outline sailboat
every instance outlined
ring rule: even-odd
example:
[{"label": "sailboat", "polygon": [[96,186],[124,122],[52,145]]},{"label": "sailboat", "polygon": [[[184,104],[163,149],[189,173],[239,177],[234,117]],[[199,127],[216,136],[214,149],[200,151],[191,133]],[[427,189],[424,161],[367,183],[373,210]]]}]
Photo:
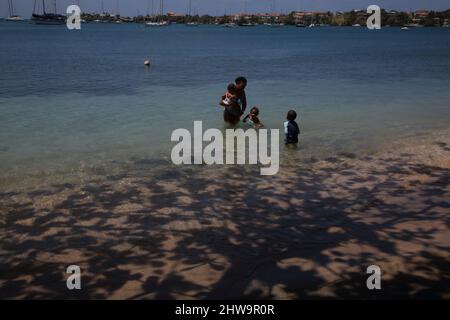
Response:
[{"label": "sailboat", "polygon": [[[276,28],[284,26],[284,24],[279,22],[278,19],[278,17],[275,17],[273,22],[271,23],[266,24],[272,28]],[[275,16],[276,6],[276,0],[273,0],[272,3],[272,16]]]},{"label": "sailboat", "polygon": [[[170,25],[169,21],[166,21],[163,20],[159,21],[153,21],[147,22],[144,24],[148,27],[161,27],[168,26]],[[160,0],[160,17],[162,20],[164,9],[164,5],[163,0]]]},{"label": "sailboat", "polygon": [[313,14],[311,17],[311,22],[308,27],[309,28],[315,28],[320,26],[320,25],[316,23],[316,20]]},{"label": "sailboat", "polygon": [[[191,11],[192,5],[192,0],[189,0],[189,9],[188,14],[190,20],[192,17]],[[186,23],[186,26],[193,26],[195,27],[199,25],[197,22],[191,21]]]},{"label": "sailboat", "polygon": [[146,25],[148,27],[162,27],[170,25],[168,21],[158,21],[156,22],[147,22]]},{"label": "sailboat", "polygon": [[[307,26],[304,21],[304,15],[303,17],[300,21],[297,16],[296,24],[296,27],[301,28],[306,28]],[[299,12],[301,12],[302,6],[302,2],[300,2]]]},{"label": "sailboat", "polygon": [[251,22],[244,22],[237,24],[241,27],[253,27],[257,26],[257,23]]},{"label": "sailboat", "polygon": [[229,22],[224,24],[223,23],[223,27],[230,28],[237,27],[237,24],[233,22]]},{"label": "sailboat", "polygon": [[120,12],[119,6],[120,8],[119,0],[116,0],[116,9],[115,18],[114,22],[117,24],[122,24],[123,22],[121,18],[119,11]]},{"label": "sailboat", "polygon": [[38,0],[34,0],[34,7],[32,16],[30,22],[35,24],[42,25],[61,25],[66,24],[66,16],[57,14],[56,5],[56,0],[54,0],[54,13],[47,13],[46,11],[45,0],[42,0],[42,14],[39,14],[38,11],[36,4]]},{"label": "sailboat", "polygon": [[12,0],[8,0],[9,13],[10,13],[9,17],[6,18],[6,21],[23,21],[24,19],[18,15],[15,14],[15,10],[14,8],[13,1]]}]

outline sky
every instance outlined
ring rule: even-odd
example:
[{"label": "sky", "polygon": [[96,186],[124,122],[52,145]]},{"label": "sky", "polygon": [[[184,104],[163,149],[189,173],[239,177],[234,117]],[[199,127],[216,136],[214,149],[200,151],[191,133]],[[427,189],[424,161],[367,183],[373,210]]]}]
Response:
[{"label": "sky", "polygon": [[[450,8],[450,0],[335,0],[275,0],[276,4],[275,11],[284,13],[294,11],[345,11],[355,9],[363,9],[372,4],[376,4],[383,8],[388,9],[411,11],[423,9],[434,10],[445,10]],[[192,0],[192,5],[191,10],[192,14],[206,14],[219,15],[242,12],[272,12],[273,0]],[[112,13],[116,13],[117,9],[121,15],[129,15],[134,16],[140,14],[145,14],[152,11],[152,1],[155,12],[159,11],[159,0],[103,0],[105,11]],[[68,5],[73,4],[78,4],[83,12],[101,12],[102,0],[57,0],[58,13],[63,13]],[[164,0],[164,12],[188,13],[189,0]],[[40,2],[43,0],[13,0],[16,13],[26,18],[30,16],[33,9],[34,1]],[[0,17],[9,16],[7,0],[0,0]],[[45,2],[52,6],[53,0],[46,0]]]}]

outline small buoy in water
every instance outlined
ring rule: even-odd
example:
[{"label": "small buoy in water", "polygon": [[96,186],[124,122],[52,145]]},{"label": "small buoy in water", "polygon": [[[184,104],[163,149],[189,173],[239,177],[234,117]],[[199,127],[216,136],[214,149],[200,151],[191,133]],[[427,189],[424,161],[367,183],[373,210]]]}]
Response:
[{"label": "small buoy in water", "polygon": [[150,61],[149,60],[145,60],[144,63],[145,66],[150,66]]}]

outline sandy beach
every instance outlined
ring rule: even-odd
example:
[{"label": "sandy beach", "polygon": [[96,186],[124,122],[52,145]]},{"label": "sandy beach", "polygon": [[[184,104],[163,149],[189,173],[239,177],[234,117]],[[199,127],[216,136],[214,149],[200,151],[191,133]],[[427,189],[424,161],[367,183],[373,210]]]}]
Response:
[{"label": "sandy beach", "polygon": [[[289,299],[360,298],[367,299],[450,298],[450,233],[449,229],[450,195],[450,135],[443,133],[437,137],[413,140],[372,155],[342,154],[326,159],[293,160],[282,165],[279,175],[264,178],[258,174],[258,168],[218,167],[177,168],[169,166],[158,168],[158,174],[140,175],[130,167],[123,169],[123,173],[109,176],[103,181],[87,181],[83,184],[60,184],[28,191],[6,190],[0,194],[0,298],[17,299],[41,298],[88,299]],[[382,268],[382,291],[369,291],[366,286],[366,268],[374,263]],[[80,265],[82,272],[82,290],[69,291],[66,287],[66,267],[72,264]]]}]

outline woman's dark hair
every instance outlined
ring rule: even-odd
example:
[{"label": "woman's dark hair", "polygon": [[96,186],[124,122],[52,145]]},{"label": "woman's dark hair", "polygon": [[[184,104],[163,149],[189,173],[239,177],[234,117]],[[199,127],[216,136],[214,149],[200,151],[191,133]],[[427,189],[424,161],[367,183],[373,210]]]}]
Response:
[{"label": "woman's dark hair", "polygon": [[247,84],[247,79],[245,77],[241,76],[239,78],[238,76],[235,80],[236,85],[237,84],[243,82],[245,84]]},{"label": "woman's dark hair", "polygon": [[296,111],[292,110],[290,110],[289,112],[288,110],[287,116],[287,120],[292,121],[296,119],[297,118],[297,114]]}]

